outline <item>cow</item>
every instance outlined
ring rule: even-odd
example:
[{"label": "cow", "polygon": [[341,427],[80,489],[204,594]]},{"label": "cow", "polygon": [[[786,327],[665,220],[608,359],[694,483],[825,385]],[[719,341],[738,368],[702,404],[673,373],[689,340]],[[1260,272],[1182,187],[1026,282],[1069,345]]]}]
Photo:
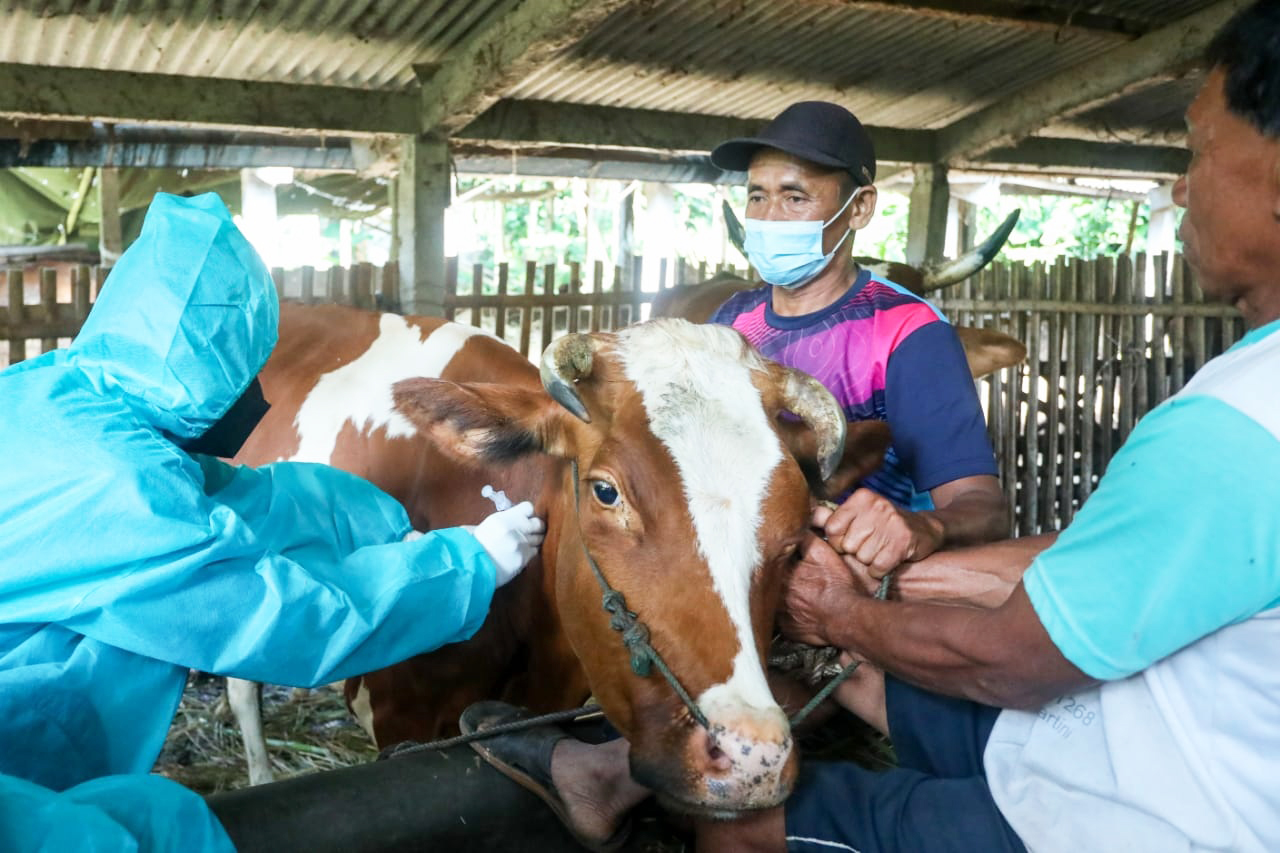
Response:
[{"label": "cow", "polygon": [[[471,639],[346,682],[344,695],[358,719],[380,747],[452,733],[461,709],[481,698],[501,697],[538,711],[572,707],[593,694],[613,724],[631,740],[633,772],[678,809],[720,813],[775,805],[788,794],[797,767],[787,720],[768,688],[762,667],[784,576],[807,529],[811,492],[842,491],[878,466],[889,439],[882,423],[847,424],[832,396],[811,377],[765,360],[731,328],[660,319],[608,333],[566,335],[546,350],[539,369],[500,340],[479,330],[442,320],[366,312],[340,306],[284,304],[278,346],[259,377],[272,408],[234,461],[256,465],[285,458],[329,463],[369,479],[402,502],[419,531],[476,522],[491,510],[486,486],[516,501],[531,500],[548,525],[542,552],[514,582],[498,591],[483,627]],[[650,631],[650,638],[708,722],[704,729],[665,681],[632,673],[630,654],[610,625],[587,553]]]}]

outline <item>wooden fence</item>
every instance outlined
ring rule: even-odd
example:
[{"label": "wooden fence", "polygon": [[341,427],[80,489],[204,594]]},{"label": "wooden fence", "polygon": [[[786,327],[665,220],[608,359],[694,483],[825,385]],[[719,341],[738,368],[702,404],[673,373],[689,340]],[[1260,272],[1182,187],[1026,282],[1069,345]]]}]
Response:
[{"label": "wooden fence", "polygon": [[723,266],[719,268],[660,260],[651,281],[659,290],[643,290],[639,285],[646,280],[644,259],[636,257],[625,266],[608,267],[598,261],[587,271],[577,261],[562,265],[527,262],[520,267],[502,263],[496,269],[479,264],[473,265],[465,281],[461,280],[455,263],[448,265],[445,317],[489,330],[534,361],[555,337],[571,332],[611,330],[646,319],[657,292],[676,285],[704,281],[722,270],[745,276],[749,270]]},{"label": "wooden fence", "polygon": [[61,264],[43,267],[10,268],[0,271],[0,281],[4,281],[6,299],[0,309],[0,366],[13,364],[65,345],[78,332],[105,277],[105,271],[84,265]]},{"label": "wooden fence", "polygon": [[[87,265],[60,264],[52,266],[0,269],[0,281],[4,282],[6,299],[0,307],[0,368],[68,344],[79,330],[107,277],[108,269]],[[359,264],[350,268],[333,268],[318,271],[310,267],[288,270],[272,269],[272,276],[281,298],[309,302],[333,302],[367,308],[387,308],[393,311],[398,303],[398,279],[395,266],[376,267],[370,264]]]},{"label": "wooden fence", "polygon": [[[1243,321],[1232,307],[1206,304],[1182,258],[1136,256],[1131,258],[1061,259],[1051,265],[993,265],[933,301],[956,324],[995,328],[1023,341],[1029,350],[1026,363],[978,383],[1005,488],[1013,510],[1012,531],[1020,535],[1063,528],[1092,491],[1110,459],[1141,416],[1181,388],[1196,369],[1234,343],[1244,332]],[[1154,285],[1148,290],[1149,271]]]},{"label": "wooden fence", "polygon": [[[1226,349],[1243,334],[1243,324],[1234,308],[1206,304],[1181,258],[1136,258],[1061,259],[1051,266],[996,264],[932,299],[955,323],[1001,330],[1028,344],[1028,361],[978,383],[1013,516],[1010,530],[1022,534],[1062,528],[1093,489],[1109,460],[1143,414],[1176,391],[1205,361]],[[643,262],[636,258],[625,268],[595,265],[588,271],[577,264],[473,266],[461,282],[456,264],[449,265],[445,304],[446,316],[491,331],[534,360],[549,342],[563,333],[614,329],[645,318],[656,293],[634,286],[645,279]],[[62,269],[6,270],[7,308],[0,305],[0,367],[65,344],[78,330],[105,276],[98,268],[65,265]],[[348,269],[272,271],[282,298],[397,310],[398,279],[395,266],[376,267],[364,263]],[[661,288],[710,278],[715,269],[660,263],[651,281]],[[1147,290],[1149,268],[1156,286]]]}]

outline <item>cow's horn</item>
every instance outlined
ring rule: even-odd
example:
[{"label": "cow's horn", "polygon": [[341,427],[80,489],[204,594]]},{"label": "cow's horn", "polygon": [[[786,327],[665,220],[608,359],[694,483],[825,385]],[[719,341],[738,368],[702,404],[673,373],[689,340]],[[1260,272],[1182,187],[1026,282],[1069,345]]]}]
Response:
[{"label": "cow's horn", "polygon": [[820,382],[804,372],[789,368],[783,368],[781,395],[786,408],[804,421],[817,435],[817,452],[820,477],[825,481],[834,473],[844,453],[847,424],[843,411],[834,397]]},{"label": "cow's horn", "polygon": [[541,358],[540,369],[541,380],[549,395],[574,415],[585,422],[590,422],[591,418],[574,386],[576,381],[592,374],[595,340],[588,334],[571,334],[558,339],[546,348]]},{"label": "cow's horn", "polygon": [[975,273],[996,257],[1018,221],[1021,209],[1015,209],[985,241],[960,257],[931,267],[927,265],[923,270],[922,291],[926,293],[943,288],[960,281]]}]

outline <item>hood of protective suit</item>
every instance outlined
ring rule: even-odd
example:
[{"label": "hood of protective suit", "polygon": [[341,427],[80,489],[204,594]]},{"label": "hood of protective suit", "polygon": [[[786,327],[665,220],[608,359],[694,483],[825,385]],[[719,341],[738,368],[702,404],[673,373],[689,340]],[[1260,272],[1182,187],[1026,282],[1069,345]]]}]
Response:
[{"label": "hood of protective suit", "polygon": [[200,436],[229,409],[264,365],[276,343],[279,309],[275,288],[265,265],[235,225],[226,206],[214,192],[187,199],[160,192],[148,210],[140,237],[122,256],[108,278],[84,326],[70,348],[67,360],[88,371],[100,371],[103,381],[114,385],[157,427],[180,440]]}]

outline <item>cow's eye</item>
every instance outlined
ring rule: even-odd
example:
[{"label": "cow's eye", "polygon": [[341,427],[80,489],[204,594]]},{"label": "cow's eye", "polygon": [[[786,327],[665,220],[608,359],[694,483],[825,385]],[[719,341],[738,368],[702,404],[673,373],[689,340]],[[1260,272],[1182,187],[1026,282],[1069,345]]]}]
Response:
[{"label": "cow's eye", "polygon": [[596,480],[592,482],[592,488],[594,496],[601,504],[611,507],[617,505],[619,498],[619,494],[616,488],[611,484],[603,480]]}]

